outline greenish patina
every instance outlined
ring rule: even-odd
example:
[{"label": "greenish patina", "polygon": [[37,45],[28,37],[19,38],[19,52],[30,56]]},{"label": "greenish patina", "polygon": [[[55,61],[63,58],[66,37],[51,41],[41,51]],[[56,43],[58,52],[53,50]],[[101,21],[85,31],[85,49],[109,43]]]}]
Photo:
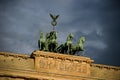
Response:
[{"label": "greenish patina", "polygon": [[57,32],[55,31],[51,31],[49,36],[48,49],[49,51],[53,52],[57,52],[58,43],[57,42]]},{"label": "greenish patina", "polygon": [[38,41],[38,45],[40,50],[45,50],[45,44],[44,33],[42,31],[40,34],[40,39]]},{"label": "greenish patina", "polygon": [[84,47],[83,44],[85,41],[85,37],[81,37],[80,39],[79,37],[78,43],[76,45],[72,45],[70,54],[74,55],[75,54],[79,52],[80,51],[84,51]]},{"label": "greenish patina", "polygon": [[44,39],[44,35],[42,31],[40,34],[40,39],[38,41],[38,45],[40,50],[49,51],[53,52],[57,52],[58,43],[57,42],[57,32],[55,31],[51,31],[51,32],[46,34],[46,39]]},{"label": "greenish patina", "polygon": [[73,35],[74,34],[70,33],[67,38],[65,43],[60,45],[57,49],[58,52],[63,53],[68,53],[68,55],[71,51],[72,43]]},{"label": "greenish patina", "polygon": [[51,23],[53,27],[53,29],[50,33],[46,33],[46,37],[44,39],[44,34],[42,31],[40,34],[40,39],[38,41],[38,45],[40,50],[46,51],[55,52],[66,54],[69,54],[74,55],[78,53],[79,51],[83,51],[84,54],[84,45],[83,45],[85,41],[85,37],[80,37],[78,41],[78,43],[73,45],[72,41],[74,36],[72,33],[69,34],[67,38],[65,43],[60,45],[61,46],[58,46],[57,37],[58,35],[54,28],[54,26],[58,25],[57,24],[56,20],[59,16],[60,15],[56,15],[58,16],[50,14],[51,17],[53,21]]},{"label": "greenish patina", "polygon": [[50,41],[50,38],[49,33],[46,33],[46,39],[45,44],[46,42],[45,47],[45,51],[46,51],[50,50],[48,49],[48,45]]}]

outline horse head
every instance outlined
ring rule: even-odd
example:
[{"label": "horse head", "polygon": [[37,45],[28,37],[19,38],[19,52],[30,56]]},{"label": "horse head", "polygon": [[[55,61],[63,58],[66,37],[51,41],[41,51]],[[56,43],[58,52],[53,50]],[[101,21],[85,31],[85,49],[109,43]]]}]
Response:
[{"label": "horse head", "polygon": [[82,36],[81,38],[80,36],[78,43],[82,43],[80,42],[84,43],[85,41],[86,40],[84,36]]},{"label": "horse head", "polygon": [[72,33],[70,33],[67,38],[67,41],[72,41],[72,40],[74,36]]},{"label": "horse head", "polygon": [[82,51],[85,50],[83,48],[83,44],[85,41],[85,37],[80,37],[78,43],[79,46]]},{"label": "horse head", "polygon": [[69,35],[70,39],[73,39],[74,36],[71,32]]},{"label": "horse head", "polygon": [[44,33],[42,32],[40,32],[40,38],[44,38]]}]

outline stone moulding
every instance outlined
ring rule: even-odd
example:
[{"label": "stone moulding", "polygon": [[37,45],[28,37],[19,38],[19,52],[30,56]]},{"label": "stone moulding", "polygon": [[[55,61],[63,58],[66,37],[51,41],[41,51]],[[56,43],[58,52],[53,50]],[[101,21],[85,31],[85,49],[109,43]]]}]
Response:
[{"label": "stone moulding", "polygon": [[105,65],[101,64],[91,64],[91,67],[95,67],[102,68],[111,69],[116,70],[120,70],[120,67],[114,66]]},{"label": "stone moulding", "polygon": [[0,52],[0,56],[1,55],[8,57],[11,56],[16,58],[20,57],[24,59],[30,58],[30,56],[28,55],[22,54],[18,54],[7,52]]},{"label": "stone moulding", "polygon": [[[40,73],[37,72],[32,70],[28,70],[16,69],[9,69],[8,67],[7,71],[5,68],[0,68],[1,73],[0,71],[0,77],[12,77],[12,79],[15,78],[15,79],[16,80],[16,78],[20,78],[20,80],[22,79],[29,80],[63,80],[62,77],[63,78],[67,78],[65,79],[64,80],[88,80],[88,79],[91,80],[107,80],[103,78],[93,77],[87,76],[83,76],[79,75],[79,76],[65,75],[53,73],[40,72]],[[44,75],[50,76],[52,77],[48,78],[46,77],[45,79]],[[116,79],[108,79],[111,80],[118,80]],[[56,77],[60,78],[62,79],[56,79]],[[53,78],[52,76],[57,76]],[[67,79],[70,77],[72,79]],[[11,74],[12,71],[12,76]],[[10,74],[7,74],[8,73]]]},{"label": "stone moulding", "polygon": [[94,62],[94,60],[89,59],[91,58],[80,56],[76,56],[64,54],[64,57],[63,54],[56,53],[52,53],[43,51],[35,50],[32,54],[31,56],[35,58],[36,57],[40,57],[51,58],[55,59],[68,60],[72,61],[85,62],[90,64]]}]

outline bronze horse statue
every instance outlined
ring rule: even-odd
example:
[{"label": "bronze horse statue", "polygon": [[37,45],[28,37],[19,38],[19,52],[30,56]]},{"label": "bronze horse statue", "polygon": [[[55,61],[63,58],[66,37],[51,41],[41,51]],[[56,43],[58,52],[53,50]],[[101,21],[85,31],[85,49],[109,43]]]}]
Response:
[{"label": "bronze horse statue", "polygon": [[51,52],[56,52],[58,45],[56,38],[57,40],[57,32],[55,31],[51,31],[49,35],[48,50]]},{"label": "bronze horse statue", "polygon": [[84,51],[84,47],[83,44],[85,41],[85,37],[81,37],[80,39],[79,37],[78,43],[76,45],[72,45],[70,54],[74,55],[80,51]]},{"label": "bronze horse statue", "polygon": [[58,45],[56,38],[57,40],[57,32],[55,31],[51,31],[51,32],[46,34],[46,40],[44,39],[44,35],[42,31],[40,34],[40,39],[38,41],[38,45],[40,50],[48,51],[52,52],[56,52]]},{"label": "bronze horse statue", "polygon": [[71,33],[70,33],[67,38],[66,42],[65,43],[60,45],[57,49],[58,52],[63,53],[68,53],[68,55],[71,51],[72,43],[73,38],[73,34]]},{"label": "bronze horse statue", "polygon": [[42,31],[40,34],[40,39],[38,41],[38,45],[40,50],[45,50],[45,44],[44,33]]}]

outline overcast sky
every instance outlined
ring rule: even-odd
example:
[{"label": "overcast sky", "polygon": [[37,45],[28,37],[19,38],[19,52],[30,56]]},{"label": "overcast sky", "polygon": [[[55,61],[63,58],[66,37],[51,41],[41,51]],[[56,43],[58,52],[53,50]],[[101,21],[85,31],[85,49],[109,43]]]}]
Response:
[{"label": "overcast sky", "polygon": [[49,13],[55,14],[59,14],[60,15],[58,19],[57,18],[58,24],[55,29],[58,33],[58,42],[60,43],[64,43],[68,34],[71,32],[74,34],[74,43],[76,43],[79,37],[84,36],[86,37],[86,41],[84,45],[85,51],[85,55],[95,60],[95,63],[111,65],[120,66],[120,35],[119,37],[120,31],[120,11],[119,6],[120,0],[68,0],[0,0],[0,51],[12,52],[17,53],[31,54],[33,51],[38,49],[38,40],[40,35],[40,31],[42,31],[45,33],[49,32],[53,29],[50,23],[51,22],[51,18],[49,17]]}]

